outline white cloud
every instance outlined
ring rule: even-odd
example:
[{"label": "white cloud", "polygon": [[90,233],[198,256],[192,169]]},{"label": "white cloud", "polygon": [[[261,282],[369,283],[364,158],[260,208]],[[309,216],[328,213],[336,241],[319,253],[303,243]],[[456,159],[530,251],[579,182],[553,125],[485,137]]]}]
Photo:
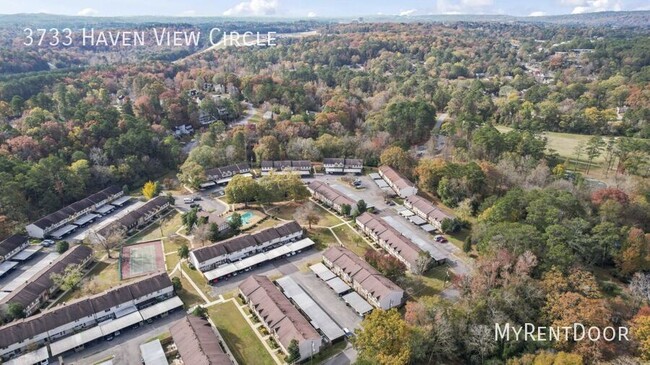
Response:
[{"label": "white cloud", "polygon": [[250,1],[242,2],[224,12],[223,15],[230,16],[250,16],[273,15],[277,12],[278,6],[278,0],[252,0]]},{"label": "white cloud", "polygon": [[194,10],[188,10],[181,12],[180,16],[196,16],[197,14],[198,13]]},{"label": "white cloud", "polygon": [[400,10],[399,15],[400,16],[409,16],[413,14],[418,10],[416,9],[411,9],[407,10]]},{"label": "white cloud", "polygon": [[309,18],[313,18],[317,16],[317,14],[315,12],[311,11],[307,13],[307,17]]},{"label": "white cloud", "polygon": [[570,5],[575,5],[574,9],[572,10],[572,14],[578,14],[591,12],[614,11],[622,11],[621,0],[615,0],[612,1],[608,0],[564,0],[562,1]]},{"label": "white cloud", "polygon": [[77,15],[82,16],[94,16],[99,14],[99,11],[95,9],[91,8],[84,8],[77,13]]},{"label": "white cloud", "polygon": [[529,14],[530,17],[536,17],[545,16],[546,14],[545,12],[541,11],[535,11]]}]

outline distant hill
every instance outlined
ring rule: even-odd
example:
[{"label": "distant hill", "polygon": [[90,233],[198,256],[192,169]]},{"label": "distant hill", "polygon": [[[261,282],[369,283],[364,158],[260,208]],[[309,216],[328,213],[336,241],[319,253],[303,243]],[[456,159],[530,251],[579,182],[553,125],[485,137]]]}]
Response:
[{"label": "distant hill", "polygon": [[[308,27],[324,23],[357,21],[358,17],[319,18],[313,19],[262,17],[257,18],[251,17],[242,18],[224,17],[182,17],[160,16],[106,17],[93,17],[67,16],[39,13],[37,14],[22,14],[0,15],[0,27],[13,26],[28,26],[35,27],[40,25],[55,26],[80,27],[93,25],[112,26],[121,26],[129,24],[184,24],[191,25],[252,23],[283,24],[299,22]],[[450,23],[457,22],[542,23],[570,25],[630,27],[650,27],[650,11],[623,11],[619,12],[607,12],[531,17],[490,14],[482,15],[474,14],[403,16],[391,15],[372,15],[363,17],[364,22],[433,22]]]}]

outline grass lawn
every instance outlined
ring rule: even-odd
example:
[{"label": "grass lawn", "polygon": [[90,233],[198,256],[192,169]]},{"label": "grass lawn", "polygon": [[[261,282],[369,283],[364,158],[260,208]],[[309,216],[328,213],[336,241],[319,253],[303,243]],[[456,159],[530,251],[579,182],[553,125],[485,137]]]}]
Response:
[{"label": "grass lawn", "polygon": [[[586,142],[594,136],[590,135],[550,132],[544,132],[543,135],[548,138],[547,149],[554,149],[560,156],[564,157],[575,158],[575,149],[578,144],[582,143],[586,144]],[[512,128],[504,126],[495,126],[499,131],[503,133],[510,131]],[[605,161],[604,155],[602,155],[598,158],[594,159],[594,162],[600,163]],[[603,139],[607,140],[607,136]],[[580,157],[586,157],[585,155]]]},{"label": "grass lawn", "polygon": [[[160,239],[161,235],[160,220],[152,224],[142,231],[133,236],[127,240],[127,243],[132,243],[142,241],[147,241],[156,239]],[[163,236],[168,236],[174,233],[182,225],[181,216],[177,211],[173,210],[172,212],[162,218],[163,221],[162,232]]]},{"label": "grass lawn", "polygon": [[199,304],[205,304],[201,296],[194,288],[184,275],[181,277],[179,273],[178,273],[173,276],[181,278],[182,289],[176,292],[177,294],[184,304],[184,308],[188,309],[193,306]]},{"label": "grass lawn", "polygon": [[471,234],[470,230],[466,229],[462,229],[462,230],[456,233],[452,234],[445,234],[444,236],[452,243],[457,247],[462,250],[463,248],[464,242],[466,238],[467,237]]},{"label": "grass lawn", "polygon": [[336,235],[341,241],[345,247],[354,252],[361,257],[363,257],[365,253],[370,247],[367,242],[347,225],[343,225],[332,229]]},{"label": "grass lawn", "polygon": [[275,206],[268,212],[282,219],[289,220],[297,220],[301,225],[306,226],[307,222],[299,215],[295,213],[304,208],[314,210],[320,218],[316,225],[328,227],[342,223],[341,219],[317,205],[311,201],[307,201],[302,203],[293,202]]},{"label": "grass lawn", "polygon": [[120,284],[117,261],[112,263],[104,261],[99,261],[81,282],[77,288],[68,292],[59,299],[58,302],[65,302],[85,296],[95,294],[109,289]]},{"label": "grass lawn", "polygon": [[338,244],[330,229],[326,228],[312,228],[311,230],[307,229],[307,236],[310,238],[316,243],[315,248],[318,250],[323,250],[332,245]]},{"label": "grass lawn", "polygon": [[[402,279],[398,283],[410,296],[416,299],[425,296],[433,296],[437,295],[445,288],[444,283],[446,278],[447,268],[446,264],[441,266],[437,266],[432,268],[423,275],[420,276],[408,274]],[[450,286],[448,282],[446,286]]]},{"label": "grass lawn", "polygon": [[190,242],[186,239],[180,236],[175,236],[175,237],[170,239],[170,238],[163,239],[164,251],[166,253],[173,252],[177,252],[180,247],[184,244],[188,245],[188,247],[191,247]]},{"label": "grass lawn", "polygon": [[209,299],[211,297],[209,287],[207,281],[199,270],[189,268],[187,262],[183,262],[181,265],[185,274],[187,274],[192,280],[202,291]]},{"label": "grass lawn", "polygon": [[250,233],[252,233],[266,228],[273,227],[281,223],[281,221],[275,219],[269,218],[264,221],[265,222],[259,223],[247,231]]},{"label": "grass lawn", "polygon": [[166,264],[166,268],[168,272],[171,272],[180,260],[180,259],[177,253],[174,254],[165,256]]},{"label": "grass lawn", "polygon": [[215,324],[238,363],[245,364],[274,365],[275,363],[273,359],[253,331],[232,301],[212,306],[207,309],[210,317]]}]

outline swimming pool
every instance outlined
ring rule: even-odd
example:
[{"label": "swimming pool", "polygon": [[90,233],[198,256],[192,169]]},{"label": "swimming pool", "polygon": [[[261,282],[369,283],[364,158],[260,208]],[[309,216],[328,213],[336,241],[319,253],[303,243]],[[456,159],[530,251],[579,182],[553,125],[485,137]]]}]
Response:
[{"label": "swimming pool", "polygon": [[[241,217],[242,225],[248,225],[253,217],[254,216],[252,212],[248,211],[247,211],[243,213],[242,212]],[[228,217],[227,221],[230,222],[232,217],[232,215]]]}]

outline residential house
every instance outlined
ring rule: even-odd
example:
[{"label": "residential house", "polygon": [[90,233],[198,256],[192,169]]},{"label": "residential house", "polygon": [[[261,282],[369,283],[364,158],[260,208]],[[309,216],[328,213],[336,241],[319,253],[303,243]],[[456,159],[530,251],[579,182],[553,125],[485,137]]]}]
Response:
[{"label": "residential house", "polygon": [[401,305],[404,298],[404,291],[398,286],[380,273],[369,264],[352,252],[344,247],[332,246],[323,253],[323,263],[335,274],[348,284],[372,305],[378,308],[386,310]]},{"label": "residential house", "polygon": [[23,306],[26,317],[34,313],[55,294],[59,291],[59,286],[50,278],[54,274],[63,274],[66,268],[71,265],[79,265],[83,268],[87,267],[93,260],[93,252],[91,248],[81,245],[76,245],[71,247],[51,264],[35,274],[31,280],[26,282],[0,300],[0,306],[4,307],[11,303],[17,303]]},{"label": "residential house", "polygon": [[405,198],[409,196],[417,194],[418,190],[414,183],[409,180],[400,173],[388,166],[384,165],[379,167],[378,173],[395,192],[399,197]]},{"label": "residential house", "polygon": [[173,340],[180,356],[180,360],[187,365],[232,365],[234,363],[225,350],[226,346],[218,332],[207,320],[193,315],[188,315],[172,325],[169,329]]},{"label": "residential house", "polygon": [[230,227],[229,223],[226,218],[222,217],[216,212],[209,212],[201,211],[197,213],[198,219],[205,219],[207,223],[215,224],[219,233],[227,231]]},{"label": "residential house", "polygon": [[106,237],[116,230],[121,230],[128,234],[148,224],[157,218],[167,209],[172,205],[166,196],[159,196],[150,200],[143,205],[130,212],[98,231],[98,234],[103,237]]},{"label": "residential house", "polygon": [[407,237],[403,235],[396,229],[391,226],[385,221],[376,215],[366,212],[356,218],[357,225],[362,232],[371,238],[385,250],[390,254],[405,264],[406,268],[410,271],[417,273],[424,271],[428,265],[430,253],[424,251]]},{"label": "residential house", "polygon": [[310,161],[306,160],[294,160],[274,161],[270,161],[266,160],[261,162],[261,167],[262,175],[267,175],[272,172],[279,173],[296,173],[302,176],[307,176],[311,174],[312,165]]},{"label": "residential house", "polygon": [[[105,292],[59,305],[32,316],[12,322],[0,328],[0,357],[5,360],[15,357],[26,351],[31,351],[47,345],[52,356],[56,356],[63,352],[110,334],[116,330],[141,322],[146,317],[151,319],[152,309],[162,313],[182,305],[181,301],[174,296],[173,285],[167,273],[162,272],[113,288]],[[91,336],[85,329],[89,329],[96,336]]]},{"label": "residential house", "polygon": [[[27,232],[30,237],[41,239],[51,235],[54,237],[59,238],[73,231],[79,227],[73,223],[86,215],[91,216],[93,211],[114,200],[122,196],[123,192],[121,188],[117,186],[111,186],[86,198],[71,204],[32,223],[26,227]],[[82,223],[87,223],[88,219],[84,219]]]},{"label": "residential house", "polygon": [[411,195],[404,200],[405,206],[412,210],[416,215],[424,219],[438,230],[440,230],[443,219],[452,219],[452,216],[442,211],[431,202],[424,198],[417,195]]},{"label": "residential house", "polygon": [[354,200],[335,189],[326,183],[317,180],[313,180],[306,186],[311,193],[313,198],[319,201],[323,204],[331,208],[340,214],[343,214],[343,207],[346,205],[350,207],[352,212],[357,205],[357,201]]},{"label": "residential house", "polygon": [[252,234],[244,234],[227,239],[208,246],[195,249],[190,252],[189,259],[193,266],[199,270],[204,272],[212,269],[224,264],[240,260],[247,257],[296,240],[303,237],[303,228],[295,221],[281,223],[273,227],[267,228]]},{"label": "residential house", "polygon": [[229,182],[235,175],[239,175],[252,176],[250,173],[250,167],[246,162],[237,164],[221,167],[209,169],[205,171],[206,176],[208,181],[213,181],[217,184],[225,184]]},{"label": "residential house", "polygon": [[29,245],[28,237],[21,235],[13,235],[0,242],[0,263],[10,259],[12,257],[21,251]]},{"label": "residential house", "polygon": [[304,316],[293,306],[289,300],[267,277],[259,275],[252,275],[239,285],[239,292],[247,302],[249,307],[273,336],[284,352],[288,354],[288,349],[293,339],[297,341],[300,354],[300,358],[298,361],[306,359],[314,355],[320,351],[322,343],[321,336]]}]

